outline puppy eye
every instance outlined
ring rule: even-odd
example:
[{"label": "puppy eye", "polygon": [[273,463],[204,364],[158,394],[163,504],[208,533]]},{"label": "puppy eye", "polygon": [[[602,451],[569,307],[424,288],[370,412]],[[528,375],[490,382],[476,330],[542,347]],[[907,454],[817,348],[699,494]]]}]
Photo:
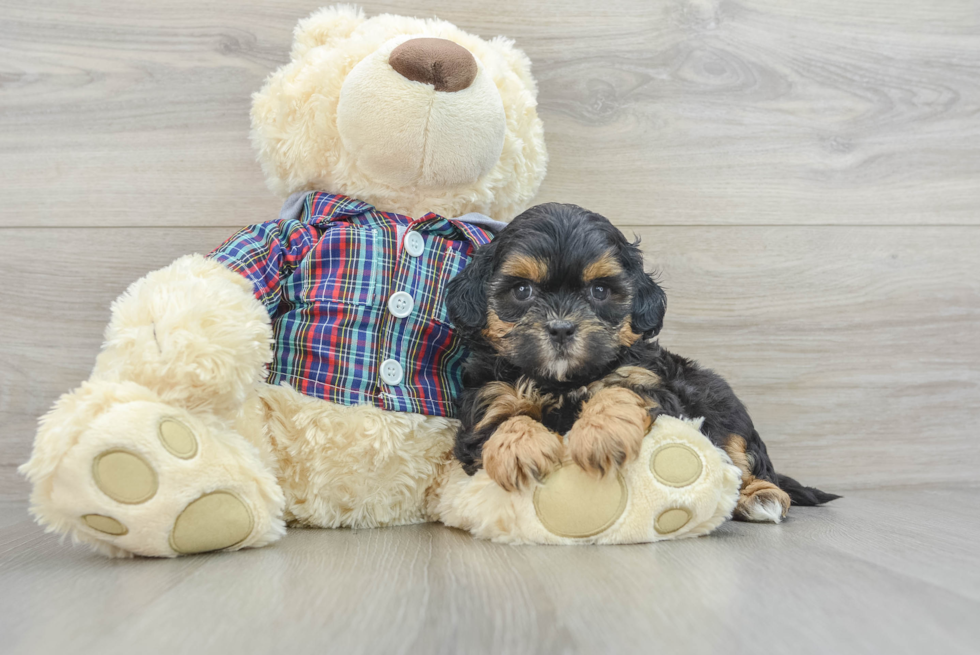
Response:
[{"label": "puppy eye", "polygon": [[525,301],[530,299],[534,293],[531,285],[527,283],[521,283],[514,287],[513,292],[515,298],[519,301]]},{"label": "puppy eye", "polygon": [[609,298],[610,290],[608,286],[600,284],[594,284],[591,289],[591,294],[594,299],[598,301],[603,301]]}]

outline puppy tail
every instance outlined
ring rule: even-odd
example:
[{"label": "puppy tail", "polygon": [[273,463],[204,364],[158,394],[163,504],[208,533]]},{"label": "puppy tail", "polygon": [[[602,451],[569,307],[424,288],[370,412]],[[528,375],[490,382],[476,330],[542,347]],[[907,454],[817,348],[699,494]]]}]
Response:
[{"label": "puppy tail", "polygon": [[839,498],[841,498],[841,496],[810,487],[806,487],[791,477],[776,473],[776,485],[789,495],[793,505],[808,506],[814,506],[823,504]]}]

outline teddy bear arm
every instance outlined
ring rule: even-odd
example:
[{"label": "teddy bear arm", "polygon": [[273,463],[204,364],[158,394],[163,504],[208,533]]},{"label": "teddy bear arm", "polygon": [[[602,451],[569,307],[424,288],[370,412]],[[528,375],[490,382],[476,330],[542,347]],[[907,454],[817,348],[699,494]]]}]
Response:
[{"label": "teddy bear arm", "polygon": [[206,257],[191,254],[135,282],[113,305],[111,321],[106,331],[106,345],[97,363],[95,378],[134,381],[155,391],[166,401],[184,406],[206,407],[222,415],[234,415],[253,385],[266,377],[265,366],[271,361],[273,340],[270,317],[277,311],[283,283],[315,245],[320,234],[317,228],[295,219],[282,219],[243,228]]},{"label": "teddy bear arm", "polygon": [[199,255],[188,255],[163,268],[150,273],[130,286],[113,304],[103,350],[98,357],[92,377],[93,381],[131,381],[151,389],[167,402],[182,406],[208,408],[220,414],[232,415],[256,382],[264,378],[264,368],[271,358],[272,333],[269,312],[255,296],[249,281],[219,262]]}]

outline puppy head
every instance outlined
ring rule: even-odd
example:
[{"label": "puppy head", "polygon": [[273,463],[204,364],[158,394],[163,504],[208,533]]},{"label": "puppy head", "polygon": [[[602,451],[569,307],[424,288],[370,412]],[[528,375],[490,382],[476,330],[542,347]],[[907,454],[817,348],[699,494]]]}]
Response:
[{"label": "puppy head", "polygon": [[478,250],[469,266],[450,283],[447,298],[449,316],[463,336],[477,347],[487,345],[513,365],[534,378],[562,381],[586,378],[610,362],[622,347],[629,347],[639,339],[652,337],[661,330],[666,307],[665,293],[643,269],[643,258],[636,243],[631,243],[606,218],[573,205],[552,203],[535,206],[518,216],[492,243]]}]

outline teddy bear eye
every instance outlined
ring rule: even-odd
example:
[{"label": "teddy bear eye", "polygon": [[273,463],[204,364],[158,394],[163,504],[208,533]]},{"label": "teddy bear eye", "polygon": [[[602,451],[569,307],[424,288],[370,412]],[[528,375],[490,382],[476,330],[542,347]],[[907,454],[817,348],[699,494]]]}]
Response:
[{"label": "teddy bear eye", "polygon": [[610,290],[608,286],[601,284],[594,284],[591,289],[591,294],[594,299],[598,301],[603,301],[609,298]]},{"label": "teddy bear eye", "polygon": [[513,290],[514,297],[519,301],[525,301],[531,298],[533,294],[533,290],[530,284],[526,283],[519,283]]}]

